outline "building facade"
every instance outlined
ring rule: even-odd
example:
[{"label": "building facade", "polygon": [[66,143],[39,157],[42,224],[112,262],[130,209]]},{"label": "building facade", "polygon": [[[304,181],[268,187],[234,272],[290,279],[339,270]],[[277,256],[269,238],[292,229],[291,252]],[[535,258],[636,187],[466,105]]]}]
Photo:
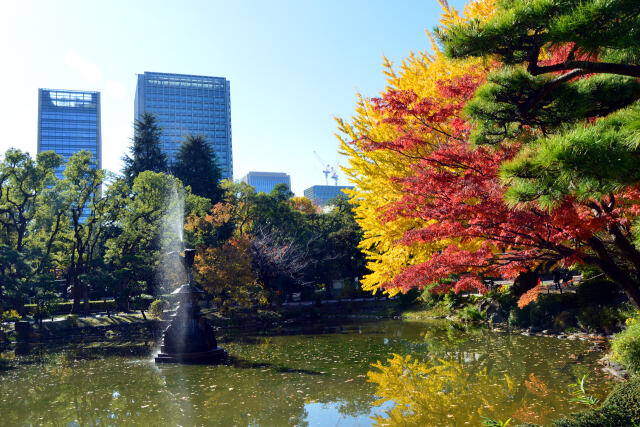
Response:
[{"label": "building facade", "polygon": [[291,190],[291,180],[289,174],[278,172],[259,172],[251,171],[240,180],[256,188],[256,192],[261,192],[270,193],[277,184],[286,184]]},{"label": "building facade", "polygon": [[[102,152],[100,108],[100,93],[91,91],[60,90],[50,89],[39,89],[38,96],[38,124],[37,149],[38,153],[51,150],[63,156],[65,162],[75,153],[85,149],[92,153],[98,168],[102,168]],[[64,165],[56,169],[56,175],[61,179]]]},{"label": "building facade", "polygon": [[230,83],[226,78],[149,72],[138,75],[134,108],[134,119],[138,119],[141,114],[146,111],[154,114],[162,131],[160,139],[161,149],[167,156],[170,163],[174,162],[184,137],[189,133],[204,135],[216,156],[221,172],[222,178],[231,180],[233,176],[233,165],[230,108]]},{"label": "building facade", "polygon": [[341,191],[344,189],[353,189],[353,186],[342,186],[320,185],[315,185],[304,190],[304,196],[312,201],[313,204],[317,206],[323,206],[327,204],[330,200],[335,198],[341,195],[346,197],[345,193]]}]

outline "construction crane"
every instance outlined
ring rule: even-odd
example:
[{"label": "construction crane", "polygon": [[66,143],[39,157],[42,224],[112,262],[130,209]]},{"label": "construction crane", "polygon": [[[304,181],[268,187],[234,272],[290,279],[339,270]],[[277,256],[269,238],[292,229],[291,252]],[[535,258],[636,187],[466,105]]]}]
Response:
[{"label": "construction crane", "polygon": [[338,185],[338,175],[334,168],[335,167],[331,167],[331,177],[334,181],[336,186]]},{"label": "construction crane", "polygon": [[329,174],[333,172],[332,177],[336,182],[336,186],[337,184],[337,175],[334,169],[328,164],[327,163],[325,167],[325,163],[323,160],[315,150],[313,150],[313,152],[323,168],[324,168],[322,171],[325,177],[325,181],[328,186],[328,180]]}]

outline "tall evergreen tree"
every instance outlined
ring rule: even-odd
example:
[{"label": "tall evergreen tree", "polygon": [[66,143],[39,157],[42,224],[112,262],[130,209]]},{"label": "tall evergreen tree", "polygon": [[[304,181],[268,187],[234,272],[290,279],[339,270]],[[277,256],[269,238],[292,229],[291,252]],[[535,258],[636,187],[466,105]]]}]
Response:
[{"label": "tall evergreen tree", "polygon": [[182,181],[184,185],[191,185],[192,193],[210,199],[213,204],[221,201],[223,197],[223,191],[218,184],[221,178],[221,172],[217,164],[215,154],[203,135],[196,135],[188,134],[180,147],[173,170],[174,175]]},{"label": "tall evergreen tree", "polygon": [[125,155],[123,158],[125,165],[122,171],[126,181],[131,187],[136,176],[140,173],[147,170],[155,172],[166,172],[168,169],[167,157],[160,149],[160,142],[161,128],[158,127],[156,118],[152,113],[144,112],[140,118],[135,120],[134,127],[134,135],[130,149],[132,155]]}]

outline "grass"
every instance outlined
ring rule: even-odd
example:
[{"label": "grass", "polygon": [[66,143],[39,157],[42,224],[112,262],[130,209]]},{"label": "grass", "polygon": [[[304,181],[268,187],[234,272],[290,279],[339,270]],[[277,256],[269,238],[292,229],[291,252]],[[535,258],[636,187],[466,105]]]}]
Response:
[{"label": "grass", "polygon": [[408,321],[417,321],[431,319],[436,318],[445,317],[451,314],[451,310],[445,306],[438,304],[427,307],[423,306],[413,306],[406,310],[402,312],[402,319]]}]

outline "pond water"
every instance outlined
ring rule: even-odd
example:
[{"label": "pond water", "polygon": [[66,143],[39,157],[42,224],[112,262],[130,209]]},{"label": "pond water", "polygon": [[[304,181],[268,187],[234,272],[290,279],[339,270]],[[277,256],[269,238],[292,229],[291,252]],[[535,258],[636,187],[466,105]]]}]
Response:
[{"label": "pond water", "polygon": [[235,335],[224,332],[219,341],[232,357],[227,365],[213,366],[155,365],[152,358],[157,342],[119,342],[115,339],[104,343],[33,346],[28,355],[18,356],[4,352],[10,368],[0,371],[0,423],[4,426],[41,425],[95,425],[128,426],[135,425],[308,426],[429,425],[440,426],[480,425],[483,417],[545,423],[563,415],[585,409],[583,405],[571,401],[568,386],[586,374],[587,391],[601,400],[612,385],[597,368],[598,353],[589,352],[587,343],[547,337],[528,337],[495,333],[484,329],[465,331],[444,322],[409,323],[397,320],[331,325]]}]

